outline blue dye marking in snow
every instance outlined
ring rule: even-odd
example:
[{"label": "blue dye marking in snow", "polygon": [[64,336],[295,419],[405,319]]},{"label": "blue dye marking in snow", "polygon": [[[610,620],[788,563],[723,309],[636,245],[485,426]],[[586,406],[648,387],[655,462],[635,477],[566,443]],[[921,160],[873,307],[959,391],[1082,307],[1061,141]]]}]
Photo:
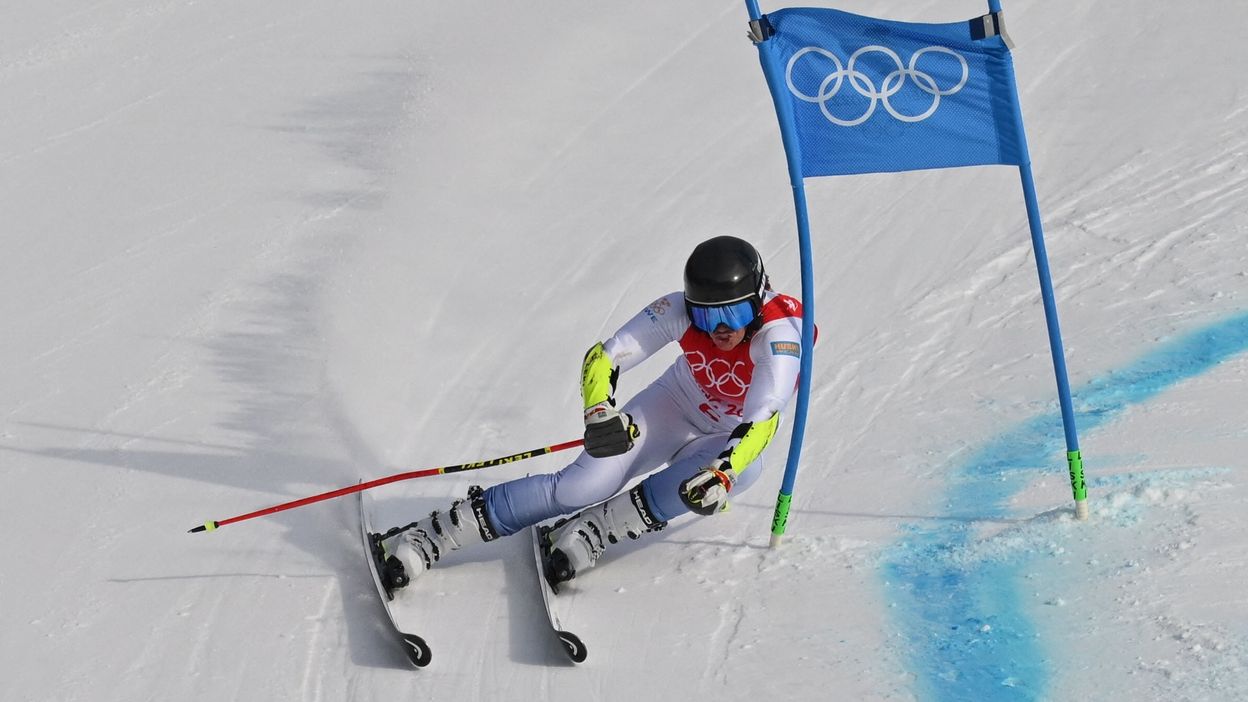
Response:
[{"label": "blue dye marking in snow", "polygon": [[[909,646],[909,664],[916,675],[916,693],[924,700],[1033,700],[1043,698],[1054,663],[1021,605],[1020,581],[1027,554],[959,563],[956,554],[969,546],[976,520],[1008,517],[1007,500],[1040,474],[1052,471],[1056,461],[1064,468],[1065,448],[1060,413],[1053,412],[1026,422],[988,442],[953,471],[945,500],[949,518],[910,528],[906,537],[889,549],[883,565],[897,622]],[[1084,433],[1106,424],[1130,406],[1142,403],[1180,382],[1202,374],[1227,359],[1248,349],[1248,312],[1167,342],[1123,369],[1094,380],[1073,393],[1078,428]]]}]

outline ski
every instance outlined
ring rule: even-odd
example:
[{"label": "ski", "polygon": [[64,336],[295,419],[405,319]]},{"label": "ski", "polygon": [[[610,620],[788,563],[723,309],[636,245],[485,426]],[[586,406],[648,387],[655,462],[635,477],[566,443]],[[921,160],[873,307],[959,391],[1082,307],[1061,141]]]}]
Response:
[{"label": "ski", "polygon": [[384,554],[381,544],[381,535],[372,531],[365,503],[364,492],[359,491],[360,528],[366,557],[374,584],[384,606],[388,620],[396,637],[401,644],[403,652],[412,665],[418,668],[428,666],[431,660],[431,651],[424,639],[417,635],[404,630],[395,617],[391,605],[393,593],[386,588],[381,575],[381,570],[384,566]]},{"label": "ski", "polygon": [[558,637],[565,652],[573,663],[583,663],[587,657],[587,651],[581,639],[575,634],[564,629],[557,611],[556,602],[558,590],[550,582],[546,576],[546,563],[549,553],[549,544],[546,538],[550,528],[539,524],[531,527],[535,561],[538,579],[549,624]]}]

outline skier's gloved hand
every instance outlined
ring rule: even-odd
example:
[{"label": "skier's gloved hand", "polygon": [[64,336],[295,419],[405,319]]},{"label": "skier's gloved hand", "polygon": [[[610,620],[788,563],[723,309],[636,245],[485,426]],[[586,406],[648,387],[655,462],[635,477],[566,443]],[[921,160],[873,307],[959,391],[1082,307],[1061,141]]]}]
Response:
[{"label": "skier's gloved hand", "polygon": [[591,457],[601,458],[622,454],[631,449],[640,432],[630,415],[618,412],[615,408],[614,392],[619,375],[619,368],[614,365],[601,342],[589,349],[583,362],[581,384],[585,420],[584,448]]},{"label": "skier's gloved hand", "polygon": [[613,406],[613,402],[608,401],[596,405],[585,410],[584,417],[585,422],[584,447],[589,456],[600,458],[623,454],[633,447],[634,441],[640,434],[639,428],[633,421],[631,415],[617,411]]},{"label": "skier's gloved hand", "polygon": [[695,513],[706,516],[727,508],[727,498],[737,477],[729,462],[721,458],[716,460],[710,465],[701,469],[696,475],[683,482],[680,487],[680,496],[685,505]]}]

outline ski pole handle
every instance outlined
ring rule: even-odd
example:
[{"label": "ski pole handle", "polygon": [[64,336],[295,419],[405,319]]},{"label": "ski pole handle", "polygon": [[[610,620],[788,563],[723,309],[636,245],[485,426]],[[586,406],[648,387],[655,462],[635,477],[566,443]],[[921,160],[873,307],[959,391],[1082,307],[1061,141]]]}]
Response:
[{"label": "ski pole handle", "polygon": [[299,499],[219,521],[211,520],[188,530],[188,534],[215,530],[226,525],[246,520],[296,508],[392,483],[417,478],[474,470],[506,464],[552,453],[584,445],[584,441],[579,439],[487,460],[456,465],[405,472]]}]

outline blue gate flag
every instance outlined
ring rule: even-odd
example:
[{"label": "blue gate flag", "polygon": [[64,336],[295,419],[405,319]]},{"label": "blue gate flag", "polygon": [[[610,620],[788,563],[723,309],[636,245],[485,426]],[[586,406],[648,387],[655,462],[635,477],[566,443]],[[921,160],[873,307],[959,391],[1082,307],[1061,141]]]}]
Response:
[{"label": "blue gate flag", "polygon": [[796,130],[802,177],[900,171],[991,164],[1021,165],[1027,160],[1010,51],[1003,37],[974,31],[977,20],[942,24],[909,23],[876,19],[831,9],[787,8],[765,15],[773,34],[758,47],[776,75],[772,93],[782,120],[788,111]]}]

